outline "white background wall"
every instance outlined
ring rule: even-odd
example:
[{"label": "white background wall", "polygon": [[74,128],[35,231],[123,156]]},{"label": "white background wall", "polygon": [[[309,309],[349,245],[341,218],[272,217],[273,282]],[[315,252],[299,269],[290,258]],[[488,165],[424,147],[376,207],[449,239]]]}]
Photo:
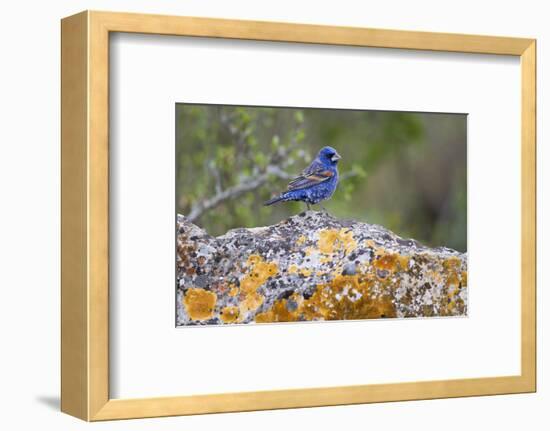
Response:
[{"label": "white background wall", "polygon": [[[0,22],[1,41],[0,92],[0,317],[1,321],[0,368],[0,423],[4,429],[45,429],[74,430],[92,426],[101,429],[282,429],[388,429],[457,430],[486,428],[503,430],[522,429],[547,430],[550,423],[550,378],[543,363],[549,341],[543,339],[549,324],[544,312],[549,306],[550,296],[543,292],[548,273],[542,274],[550,238],[541,225],[546,214],[543,196],[549,177],[543,170],[550,163],[544,130],[549,121],[544,115],[545,104],[550,98],[545,72],[550,58],[550,30],[546,2],[533,0],[513,1],[435,1],[421,0],[351,1],[270,0],[266,1],[228,0],[126,0],[34,2],[21,0],[17,2],[4,2]],[[281,21],[465,33],[534,37],[538,39],[538,84],[539,266],[538,290],[539,354],[539,390],[537,394],[336,407],[113,422],[89,425],[58,412],[59,380],[59,227],[60,185],[59,141],[60,133],[59,104],[60,40],[59,19],[84,9],[110,10]]]}]

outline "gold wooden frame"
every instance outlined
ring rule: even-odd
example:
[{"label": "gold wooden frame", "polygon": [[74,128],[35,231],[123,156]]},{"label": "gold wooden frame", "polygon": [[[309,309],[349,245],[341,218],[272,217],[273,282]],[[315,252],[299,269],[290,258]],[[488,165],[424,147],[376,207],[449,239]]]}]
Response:
[{"label": "gold wooden frame", "polygon": [[[532,392],[536,390],[536,146],[536,45],[534,39],[400,31],[278,23],[87,11],[62,20],[62,92],[62,219],[61,354],[62,360],[61,411],[88,421],[238,411],[350,404],[376,402]],[[521,375],[500,377],[353,386],[139,399],[109,399],[108,321],[109,223],[108,218],[109,36],[110,32],[123,32],[276,41],[510,55],[521,57],[521,123],[522,233],[521,260]]]}]

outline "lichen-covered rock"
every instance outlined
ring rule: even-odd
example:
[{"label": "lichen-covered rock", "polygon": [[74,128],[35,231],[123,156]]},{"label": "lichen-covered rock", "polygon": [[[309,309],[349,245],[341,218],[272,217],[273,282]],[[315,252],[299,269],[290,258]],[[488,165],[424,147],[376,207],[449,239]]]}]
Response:
[{"label": "lichen-covered rock", "polygon": [[219,237],[212,237],[179,214],[177,222],[177,325],[253,323],[438,316],[461,316],[467,314],[467,255],[447,248],[428,248],[413,240],[403,239],[383,227],[350,220],[339,220],[323,212],[307,211],[272,226],[246,229],[235,229]]}]

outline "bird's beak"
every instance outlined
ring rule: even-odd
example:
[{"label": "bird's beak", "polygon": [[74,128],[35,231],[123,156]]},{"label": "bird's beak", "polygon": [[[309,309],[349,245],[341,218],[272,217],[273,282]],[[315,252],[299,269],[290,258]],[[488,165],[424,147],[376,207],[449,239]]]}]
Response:
[{"label": "bird's beak", "polygon": [[331,160],[334,162],[335,162],[341,159],[341,156],[337,153],[336,153],[332,156]]}]

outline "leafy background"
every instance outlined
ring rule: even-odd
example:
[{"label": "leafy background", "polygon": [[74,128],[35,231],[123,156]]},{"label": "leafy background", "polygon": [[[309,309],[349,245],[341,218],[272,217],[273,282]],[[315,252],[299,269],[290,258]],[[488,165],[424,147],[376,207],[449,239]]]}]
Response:
[{"label": "leafy background", "polygon": [[286,188],[288,179],[300,173],[309,163],[322,146],[331,145],[343,156],[339,166],[341,181],[332,199],[323,204],[332,215],[383,225],[403,237],[411,237],[431,246],[445,246],[466,252],[467,177],[466,162],[467,146],[466,115],[458,114],[254,107],[176,104],[176,175],[177,211],[192,218],[194,222],[214,235],[221,235],[231,228],[263,226],[274,223],[304,210],[305,204],[290,202],[264,208],[263,202]]}]

